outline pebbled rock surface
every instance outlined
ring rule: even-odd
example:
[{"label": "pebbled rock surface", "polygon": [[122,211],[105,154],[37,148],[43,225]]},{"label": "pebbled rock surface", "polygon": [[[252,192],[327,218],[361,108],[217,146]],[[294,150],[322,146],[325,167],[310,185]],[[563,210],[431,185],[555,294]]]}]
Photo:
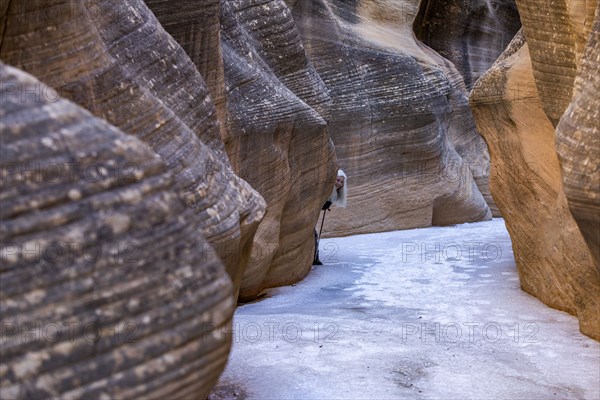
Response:
[{"label": "pebbled rock surface", "polygon": [[548,305],[578,316],[581,331],[600,341],[600,321],[598,312],[600,287],[600,270],[594,266],[591,256],[578,226],[570,212],[561,177],[561,166],[555,150],[555,131],[552,123],[546,114],[536,86],[529,51],[524,35],[518,34],[500,58],[477,83],[471,94],[471,103],[479,131],[483,134],[489,146],[492,159],[491,189],[495,200],[503,215],[511,237],[522,288]]},{"label": "pebbled rock surface", "polygon": [[477,132],[468,106],[467,93],[459,73],[452,64],[416,40],[412,31],[412,22],[418,10],[417,1],[358,1],[352,2],[312,0],[289,2],[309,57],[328,88],[332,100],[327,121],[340,166],[349,175],[349,199],[347,209],[333,209],[325,223],[327,235],[346,235],[490,219],[491,213],[481,192],[486,192],[489,169],[485,144]]},{"label": "pebbled rock surface", "polygon": [[234,290],[238,291],[250,252],[253,236],[264,213],[264,200],[248,184],[237,177],[231,168],[222,142],[218,120],[207,87],[195,66],[178,43],[166,33],[154,16],[141,0],[64,1],[54,0],[42,0],[33,2],[11,2],[7,12],[0,56],[3,60],[29,72],[60,92],[64,96],[89,110],[129,134],[136,136],[149,145],[165,162],[176,178],[187,207],[193,209],[206,237],[215,247],[234,283]]},{"label": "pebbled rock surface", "polygon": [[474,84],[481,75],[487,71],[510,42],[521,26],[517,7],[514,0],[423,0],[420,5],[419,12],[414,22],[414,30],[417,38],[454,64],[463,77],[466,86],[470,91]]},{"label": "pebbled rock surface", "polygon": [[594,24],[580,64],[578,74],[575,83],[573,100],[562,117],[556,131],[557,149],[562,170],[562,178],[570,209],[577,222],[595,260],[596,268],[600,271],[600,7],[597,7]]},{"label": "pebbled rock surface", "polygon": [[184,206],[177,194],[176,183],[170,170],[146,145],[60,97],[53,90],[21,71],[0,63],[0,157],[2,165],[0,185],[0,311],[3,336],[0,345],[0,398],[7,399],[75,398],[204,398],[224,367],[230,345],[230,336],[221,333],[230,329],[234,304],[231,282],[222,265],[204,238],[194,210]]}]

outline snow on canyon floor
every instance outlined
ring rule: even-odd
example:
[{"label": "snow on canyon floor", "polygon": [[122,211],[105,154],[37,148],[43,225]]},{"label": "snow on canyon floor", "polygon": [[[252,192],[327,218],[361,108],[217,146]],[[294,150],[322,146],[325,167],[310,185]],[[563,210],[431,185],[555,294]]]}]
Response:
[{"label": "snow on canyon floor", "polygon": [[295,285],[269,290],[264,300],[239,306],[235,314],[232,350],[227,368],[209,399],[596,399],[600,398],[600,344],[578,332],[577,318],[548,307],[521,290],[509,237],[502,218],[487,222],[327,239],[323,239],[320,246],[322,266],[315,266],[307,278]]}]

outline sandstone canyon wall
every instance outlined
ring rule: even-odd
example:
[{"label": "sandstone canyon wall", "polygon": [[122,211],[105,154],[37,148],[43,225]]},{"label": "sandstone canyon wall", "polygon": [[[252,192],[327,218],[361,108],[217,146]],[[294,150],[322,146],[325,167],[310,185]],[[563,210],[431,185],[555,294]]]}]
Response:
[{"label": "sandstone canyon wall", "polygon": [[349,176],[349,196],[347,209],[334,208],[325,222],[327,235],[344,235],[490,219],[491,213],[481,192],[488,193],[487,185],[489,166],[486,146],[476,130],[467,99],[467,92],[460,75],[452,64],[416,40],[412,31],[412,23],[418,7],[417,1],[358,1],[352,2],[312,0],[289,2],[308,54],[329,90],[332,101],[328,120],[330,134],[335,145],[339,164]]},{"label": "sandstone canyon wall", "polygon": [[[595,261],[596,267],[600,271],[600,94],[600,7],[597,7],[593,26],[585,49],[583,53],[577,77],[575,81],[573,100],[562,117],[556,131],[557,139],[557,150],[562,170],[562,177],[565,190],[571,212],[578,224]],[[586,29],[590,25],[588,18],[585,25]]]},{"label": "sandstone canyon wall", "polygon": [[141,0],[86,2],[49,1],[13,2],[7,12],[0,56],[2,60],[34,75],[66,97],[126,132],[140,138],[154,150],[174,172],[179,184],[184,190],[184,201],[188,207],[194,209],[207,239],[214,245],[234,282],[235,288],[239,288],[254,233],[264,213],[265,203],[258,193],[232,171],[221,140],[218,121],[204,81],[181,47],[164,30]]},{"label": "sandstone canyon wall", "polygon": [[514,0],[423,0],[414,23],[414,30],[418,39],[422,41],[454,64],[463,77],[466,87],[470,90],[479,77],[488,70],[510,42],[521,26],[518,10]]},{"label": "sandstone canyon wall", "polygon": [[[334,152],[325,121],[330,100],[325,86],[308,59],[289,10],[283,1],[181,2],[182,8],[172,8],[166,1],[153,0],[146,2],[167,30],[179,41],[205,77],[212,94],[216,99],[224,144],[234,170],[265,198],[267,205],[266,216],[259,226],[240,292],[240,300],[252,300],[266,287],[292,283],[308,274],[312,262],[313,230],[321,206],[330,193],[336,167]],[[201,25],[197,18],[210,22]]]},{"label": "sandstone canyon wall", "polygon": [[0,270],[0,307],[2,322],[0,397],[4,399],[61,398],[142,398],[204,397],[224,367],[230,345],[230,336],[221,333],[230,329],[234,302],[230,278],[206,241],[194,210],[183,205],[171,170],[143,143],[58,96],[56,92],[19,70],[0,64],[0,125],[2,172],[0,184],[2,255]]},{"label": "sandstone canyon wall", "polygon": [[600,266],[598,259],[599,156],[598,92],[595,88],[598,78],[598,23],[592,27],[591,18],[594,13],[596,2],[558,2],[552,5],[529,1],[517,1],[523,24],[523,31],[488,72],[477,82],[470,97],[478,127],[488,142],[492,157],[491,189],[511,234],[522,288],[550,306],[570,312],[579,318],[581,332],[600,340],[599,304],[600,286]]},{"label": "sandstone canyon wall", "polygon": [[[313,232],[322,205],[331,192],[338,165],[349,174],[350,194],[348,209],[333,209],[326,221],[329,236],[487,220],[496,206],[489,192],[489,154],[469,107],[467,90],[504,45],[489,32],[512,33],[517,25],[512,8],[481,17],[491,28],[464,28],[465,17],[448,29],[460,35],[476,31],[474,40],[465,42],[440,41],[444,29],[426,24],[437,3],[417,0],[99,0],[0,1],[0,54],[1,64],[2,210],[1,322],[15,324],[70,322],[94,324],[104,332],[132,321],[141,339],[129,344],[104,335],[91,344],[81,335],[74,340],[33,342],[14,337],[0,345],[2,397],[205,397],[224,365],[229,347],[231,317],[236,299],[253,300],[265,288],[298,282],[310,271],[314,245]],[[574,49],[552,72],[583,63],[552,87],[543,56],[553,42],[532,39],[533,74],[521,36],[477,86],[471,99],[480,129],[489,144],[494,164],[492,190],[510,228],[523,287],[550,305],[579,315],[582,331],[594,337],[598,269],[593,269],[585,242],[597,252],[597,164],[597,89],[598,48],[597,29],[585,48],[589,24],[580,33],[572,23]],[[130,265],[109,251],[91,261],[76,251],[76,258],[32,258],[17,250],[67,241],[111,250],[115,244],[134,243],[139,255]],[[93,165],[97,175],[42,182],[7,167],[64,164]],[[591,10],[571,2],[564,13],[588,21]],[[435,47],[449,50],[447,60],[416,39],[412,25]],[[527,103],[507,97],[515,85],[525,85]],[[558,128],[558,159],[551,134],[575,94],[573,101]],[[115,169],[128,171],[126,179],[105,174]],[[487,87],[497,95],[480,102]]]}]

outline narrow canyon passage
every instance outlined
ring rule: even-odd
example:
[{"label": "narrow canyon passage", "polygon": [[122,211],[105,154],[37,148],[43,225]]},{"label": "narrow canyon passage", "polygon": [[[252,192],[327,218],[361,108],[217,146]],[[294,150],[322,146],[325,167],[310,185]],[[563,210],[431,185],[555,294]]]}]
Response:
[{"label": "narrow canyon passage", "polygon": [[[169,400],[296,399],[600,399],[600,2],[579,0],[0,0],[0,400],[77,399]],[[315,257],[315,237],[322,237],[320,257]]]},{"label": "narrow canyon passage", "polygon": [[549,308],[520,289],[509,236],[502,218],[490,221],[441,228],[437,227],[322,240],[321,247],[323,266],[316,266],[306,279],[295,285],[270,290],[264,299],[238,307],[234,320],[234,329],[220,334],[233,336],[233,345],[227,368],[209,399],[483,399],[597,399],[600,395],[600,344],[578,332],[576,317]]}]

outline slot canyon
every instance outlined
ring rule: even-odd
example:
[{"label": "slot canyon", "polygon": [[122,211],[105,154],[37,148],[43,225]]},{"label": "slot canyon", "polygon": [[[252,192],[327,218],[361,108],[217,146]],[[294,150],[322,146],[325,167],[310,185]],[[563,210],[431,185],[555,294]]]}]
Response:
[{"label": "slot canyon", "polygon": [[0,399],[325,399],[344,398],[599,399],[600,389],[600,6],[593,0],[0,0]]}]

